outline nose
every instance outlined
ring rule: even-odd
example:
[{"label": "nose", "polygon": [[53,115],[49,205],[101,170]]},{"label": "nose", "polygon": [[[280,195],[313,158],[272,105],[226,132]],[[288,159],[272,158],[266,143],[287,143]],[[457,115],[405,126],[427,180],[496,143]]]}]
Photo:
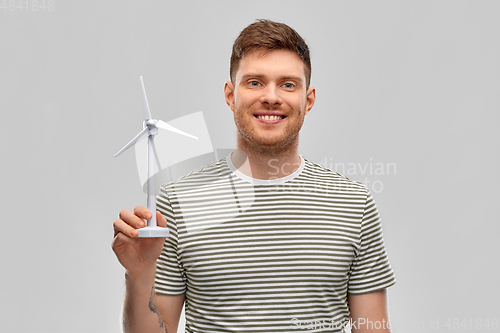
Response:
[{"label": "nose", "polygon": [[271,107],[282,104],[282,100],[279,94],[277,87],[271,85],[267,85],[262,91],[262,95],[260,99],[260,102],[267,105]]}]

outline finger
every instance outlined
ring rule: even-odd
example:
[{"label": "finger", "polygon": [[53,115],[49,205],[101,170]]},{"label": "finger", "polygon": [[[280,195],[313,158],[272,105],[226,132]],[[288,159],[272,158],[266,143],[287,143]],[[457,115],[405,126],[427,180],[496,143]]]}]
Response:
[{"label": "finger", "polygon": [[165,218],[159,211],[156,212],[157,220],[157,225],[162,227],[166,227],[167,226],[167,222]]},{"label": "finger", "polygon": [[124,234],[125,236],[134,238],[138,236],[138,231],[121,219],[118,219],[114,221],[113,226],[115,231],[114,234],[115,237],[120,233]]},{"label": "finger", "polygon": [[128,224],[135,229],[145,227],[146,223],[142,217],[137,215],[136,214],[124,209],[120,213],[120,219],[124,221],[124,222]]},{"label": "finger", "polygon": [[152,217],[152,215],[148,208],[140,206],[138,206],[134,208],[134,214],[139,217],[146,220],[150,220]]},{"label": "finger", "polygon": [[122,233],[118,233],[114,238],[112,244],[112,249],[117,255],[122,253],[125,249],[124,245],[127,244],[134,246],[138,246],[140,242],[138,239],[133,239],[128,237]]},{"label": "finger", "polygon": [[120,211],[119,214],[119,218],[122,219],[123,219],[123,216],[131,212],[126,209],[124,209]]},{"label": "finger", "polygon": [[127,236],[122,233],[118,233],[114,238],[112,244],[112,246],[113,250],[114,250],[121,247],[125,244],[136,245],[140,244],[140,243],[139,239],[134,239]]}]

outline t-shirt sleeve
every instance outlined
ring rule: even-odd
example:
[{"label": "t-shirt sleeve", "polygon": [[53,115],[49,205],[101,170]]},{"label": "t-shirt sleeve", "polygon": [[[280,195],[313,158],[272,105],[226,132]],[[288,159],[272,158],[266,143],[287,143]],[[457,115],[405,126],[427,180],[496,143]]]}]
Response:
[{"label": "t-shirt sleeve", "polygon": [[157,197],[157,208],[166,219],[170,234],[164,244],[163,249],[157,261],[155,281],[155,289],[156,293],[164,295],[175,296],[185,293],[186,289],[186,283],[182,264],[178,256],[178,236],[177,225],[172,207],[168,195],[166,186],[163,185]]},{"label": "t-shirt sleeve", "polygon": [[364,212],[362,217],[360,234],[359,249],[351,267],[351,271],[348,288],[348,293],[354,295],[365,294],[386,288],[394,285],[396,281],[394,273],[388,259],[383,239],[381,220],[374,200],[368,191]]}]

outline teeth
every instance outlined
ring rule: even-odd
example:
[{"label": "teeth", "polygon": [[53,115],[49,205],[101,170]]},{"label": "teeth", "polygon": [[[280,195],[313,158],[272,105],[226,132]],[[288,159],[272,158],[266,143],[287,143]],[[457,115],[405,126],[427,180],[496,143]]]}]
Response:
[{"label": "teeth", "polygon": [[281,120],[282,118],[282,116],[270,116],[267,115],[263,116],[257,116],[258,119],[270,121]]}]

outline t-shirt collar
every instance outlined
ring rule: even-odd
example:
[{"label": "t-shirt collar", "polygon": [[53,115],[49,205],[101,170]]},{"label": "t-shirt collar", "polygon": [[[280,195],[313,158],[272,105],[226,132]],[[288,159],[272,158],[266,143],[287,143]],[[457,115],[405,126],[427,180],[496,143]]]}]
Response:
[{"label": "t-shirt collar", "polygon": [[282,184],[295,178],[301,173],[304,168],[305,164],[304,158],[300,154],[301,163],[298,169],[291,174],[281,178],[271,179],[267,180],[261,179],[256,179],[248,176],[242,173],[236,169],[231,160],[231,153],[226,157],[226,161],[230,169],[236,176],[244,181],[252,183],[254,185],[277,185]]}]

